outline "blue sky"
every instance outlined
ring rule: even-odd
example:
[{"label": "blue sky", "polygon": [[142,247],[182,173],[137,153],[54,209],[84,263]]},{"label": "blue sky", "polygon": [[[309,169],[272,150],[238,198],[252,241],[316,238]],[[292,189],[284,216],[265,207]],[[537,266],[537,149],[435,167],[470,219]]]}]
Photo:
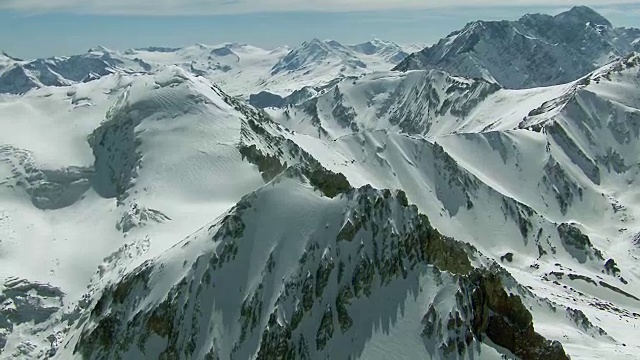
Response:
[{"label": "blue sky", "polygon": [[[287,44],[293,46],[314,37],[325,39],[329,38],[348,43],[364,42],[373,36],[403,43],[431,43],[472,20],[516,19],[527,12],[557,13],[572,6],[532,5],[510,6],[496,5],[444,7],[425,9],[419,7],[395,8],[355,8],[347,12],[318,11],[312,8],[293,11],[273,11],[269,12],[233,11],[221,14],[196,15],[189,11],[179,15],[167,15],[163,13],[146,13],[140,10],[130,11],[126,9],[111,12],[87,9],[80,12],[64,8],[45,8],[34,6],[27,8],[11,7],[12,0],[0,0],[0,50],[14,56],[26,58],[65,55],[84,52],[91,47],[101,45],[115,49],[149,46],[164,46],[177,47],[196,43],[215,44],[228,41],[249,43],[267,48]],[[640,27],[640,4],[594,4],[593,7],[618,26],[629,26]],[[21,5],[38,0],[22,0]],[[238,0],[225,0],[230,4]],[[50,0],[55,1],[80,1],[76,0]],[[294,2],[302,0],[278,0]]]}]

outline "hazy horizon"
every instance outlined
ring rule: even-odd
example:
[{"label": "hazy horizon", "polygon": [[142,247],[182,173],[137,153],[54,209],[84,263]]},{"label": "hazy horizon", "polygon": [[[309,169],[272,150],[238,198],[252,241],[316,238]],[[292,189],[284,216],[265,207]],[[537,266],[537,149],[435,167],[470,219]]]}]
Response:
[{"label": "hazy horizon", "polygon": [[[333,39],[343,43],[352,44],[365,42],[374,37],[403,44],[431,44],[467,23],[476,20],[515,20],[527,13],[542,13],[555,14],[568,9],[575,4],[556,6],[543,4],[518,6],[490,5],[469,7],[465,6],[430,9],[379,9],[338,12],[310,10],[296,11],[245,12],[215,15],[182,15],[76,13],[62,9],[6,9],[9,2],[0,5],[0,27],[0,31],[12,35],[0,40],[0,51],[19,58],[31,58],[79,54],[99,45],[116,50],[150,46],[181,47],[198,43],[214,45],[226,42],[240,42],[269,49],[284,45],[295,46],[310,38]],[[615,26],[640,27],[640,4],[607,4],[604,0],[601,5],[591,4],[593,8],[609,19]]]}]

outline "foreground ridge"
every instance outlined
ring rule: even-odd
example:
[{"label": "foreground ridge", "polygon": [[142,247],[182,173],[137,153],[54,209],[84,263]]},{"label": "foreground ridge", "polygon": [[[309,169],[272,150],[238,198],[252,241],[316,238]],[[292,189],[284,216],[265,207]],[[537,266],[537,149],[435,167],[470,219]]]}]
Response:
[{"label": "foreground ridge", "polygon": [[[454,302],[422,304],[422,315],[413,321],[418,324],[423,317],[424,329],[412,336],[424,341],[425,351],[472,356],[485,338],[524,359],[568,359],[559,343],[547,340],[534,331],[531,316],[518,295],[509,295],[495,271],[500,268],[496,263],[486,268],[473,265],[481,255],[473,248],[443,236],[431,227],[426,216],[417,213],[416,207],[407,203],[403,193],[366,187],[350,190],[331,200],[326,200],[304,187],[307,182],[300,168],[290,168],[262,189],[246,197],[218,222],[202,229],[159,258],[145,264],[105,291],[92,309],[74,349],[86,358],[140,356],[184,358],[196,357],[219,358],[256,356],[260,359],[361,355],[366,349],[363,334],[375,335],[374,319],[396,322],[390,317],[397,307],[415,296],[433,298],[457,288]],[[247,288],[240,287],[240,293],[228,291],[242,279],[251,279]],[[292,218],[290,213],[309,214],[308,208],[315,208],[316,218]],[[394,288],[397,294],[389,303],[383,298],[387,288]],[[283,209],[274,214],[263,212],[264,207]],[[350,339],[353,345],[348,348],[334,346]],[[282,197],[285,191],[302,199]],[[288,221],[288,227],[279,226],[280,221]]]}]

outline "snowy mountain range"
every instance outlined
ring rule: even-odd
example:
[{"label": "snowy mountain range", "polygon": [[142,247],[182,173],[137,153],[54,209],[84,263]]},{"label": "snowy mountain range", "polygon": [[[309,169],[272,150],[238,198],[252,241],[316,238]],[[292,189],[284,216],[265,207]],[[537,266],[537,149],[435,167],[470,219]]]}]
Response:
[{"label": "snowy mountain range", "polygon": [[67,57],[56,57],[48,59],[41,59],[26,61],[12,57],[4,53],[0,53],[0,93],[22,94],[32,89],[47,86],[65,86],[80,82],[87,81],[122,70],[134,71],[140,69],[148,69],[148,65],[139,61],[128,62],[112,57],[110,53],[101,48],[92,49],[86,54]]},{"label": "snowy mountain range", "polygon": [[[322,41],[314,38],[293,49],[284,46],[271,50],[266,50],[245,44],[229,43],[213,46],[199,44],[182,48],[151,47],[120,52],[101,47],[90,49],[86,54],[25,61],[0,53],[0,93],[21,94],[35,88],[46,86],[65,86],[117,72],[132,73],[148,72],[169,65],[176,65],[193,74],[203,76],[218,84],[231,94],[245,96],[264,90],[274,94],[286,95],[305,86],[321,86],[338,77],[360,75],[379,70],[387,70],[402,61],[408,54],[400,45],[378,39],[357,45],[346,46],[332,40]],[[407,51],[413,47],[407,46]]]},{"label": "snowy mountain range", "polygon": [[477,21],[467,24],[463,29],[454,32],[434,45],[411,55],[396,67],[396,70],[405,71],[413,69],[441,69],[460,76],[483,78],[497,83],[505,87],[514,89],[556,85],[574,80],[634,50],[639,51],[640,29],[630,28],[616,28],[600,14],[585,6],[578,6],[555,16],[540,14],[528,14],[516,21]]},{"label": "snowy mountain range", "polygon": [[[640,323],[640,189],[640,54],[631,52],[555,85],[514,89],[489,77],[466,77],[441,67],[389,72],[404,50],[381,40],[353,46],[314,39],[295,49],[265,50],[242,44],[200,45],[178,49],[156,47],[118,52],[98,47],[81,56],[25,61],[4,55],[0,60],[4,94],[0,95],[0,359],[488,359],[636,359],[639,349],[636,330]],[[593,37],[578,32],[555,47],[567,49],[580,38],[592,45]],[[247,103],[253,93],[252,103],[281,103],[260,109]],[[590,9],[576,8],[567,14],[588,14],[595,21]],[[566,14],[557,17],[525,16],[566,20]]]}]

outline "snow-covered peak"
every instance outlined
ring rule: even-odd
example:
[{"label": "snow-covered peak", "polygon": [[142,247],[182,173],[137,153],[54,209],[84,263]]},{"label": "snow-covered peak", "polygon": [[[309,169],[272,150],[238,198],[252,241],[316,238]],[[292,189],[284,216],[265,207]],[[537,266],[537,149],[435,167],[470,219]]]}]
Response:
[{"label": "snow-covered peak", "polygon": [[[293,49],[279,60],[272,68],[264,81],[276,85],[271,87],[261,86],[262,90],[282,97],[294,94],[305,88],[323,88],[342,78],[365,75],[377,71],[387,71],[406,55],[396,44],[386,43],[384,47],[380,47],[383,43],[368,43],[357,45],[345,45],[333,40],[320,40],[316,38],[306,42]],[[260,94],[260,90],[253,93]]]},{"label": "snow-covered peak", "polygon": [[6,66],[4,70],[0,68],[0,92],[16,94],[22,94],[32,89],[48,86],[64,86],[94,79],[117,72],[124,73],[145,72],[151,69],[150,65],[139,59],[129,59],[118,53],[102,47],[94,48],[83,54],[68,56],[62,56],[26,61],[14,61]]},{"label": "snow-covered peak", "polygon": [[[469,131],[469,127],[482,128],[490,124],[470,121],[467,117],[475,113],[475,107],[492,94],[499,90],[500,86],[481,79],[469,79],[456,77],[439,70],[414,71],[403,74],[393,72],[375,73],[355,78],[345,79],[296,105],[287,107],[274,113],[275,118],[282,124],[299,132],[322,138],[334,139],[356,132],[371,130],[396,131],[427,136],[441,135],[464,130]],[[296,104],[293,98],[290,103]]]},{"label": "snow-covered peak", "polygon": [[[128,73],[154,71],[166,65],[176,65],[196,75],[207,77],[231,94],[245,97],[262,92],[269,92],[278,96],[287,96],[305,87],[323,87],[340,77],[357,76],[379,70],[388,70],[408,55],[401,47],[393,43],[377,39],[355,46],[347,46],[333,40],[321,40],[316,38],[305,42],[296,48],[282,46],[272,49],[265,49],[241,43],[229,42],[215,45],[197,44],[178,48],[168,47],[154,47],[135,48],[122,51],[113,51],[101,46],[90,49],[87,53],[73,56],[39,59],[23,64],[33,81],[25,79],[17,87],[16,82],[2,87],[5,92],[21,93],[37,87],[65,85],[82,81],[90,81],[113,72]],[[14,63],[6,57],[5,68]],[[14,79],[20,71],[16,70],[12,75]]]},{"label": "snow-covered peak", "polygon": [[22,61],[22,60],[13,57],[4,52],[0,52],[0,74],[6,68],[12,65]]},{"label": "snow-covered peak", "polygon": [[23,60],[12,56],[3,51],[1,52],[0,53],[0,61],[4,62],[13,61],[23,61]]},{"label": "snow-covered peak", "polygon": [[394,64],[401,62],[408,54],[401,46],[393,42],[383,40],[376,38],[374,38],[367,42],[355,45],[351,45],[350,48],[357,52],[370,56],[373,55],[379,56]]},{"label": "snow-covered peak", "polygon": [[575,6],[570,9],[551,17],[550,15],[537,13],[531,14],[526,14],[520,18],[519,22],[537,22],[541,24],[545,22],[552,21],[558,24],[569,26],[577,25],[582,26],[598,26],[613,27],[609,20],[593,9],[587,6]]},{"label": "snow-covered peak", "polygon": [[393,42],[384,40],[376,37],[373,37],[369,42],[374,45],[378,46],[382,46],[394,44]]},{"label": "snow-covered peak", "polygon": [[271,73],[273,75],[282,73],[299,71],[316,67],[325,64],[331,63],[335,66],[345,66],[351,68],[365,68],[368,66],[360,60],[352,51],[337,41],[329,40],[323,41],[315,38],[302,44],[298,47],[293,49],[274,66]]},{"label": "snow-covered peak", "polygon": [[289,45],[281,45],[271,50],[271,53],[281,53],[285,54],[289,53],[292,49]]},{"label": "snow-covered peak", "polygon": [[577,79],[618,57],[625,55],[634,48],[633,42],[638,38],[637,29],[615,28],[602,16],[588,7],[580,6],[555,16],[536,14],[525,15],[517,21],[477,21],[467,24],[463,29],[454,32],[434,45],[411,55],[395,69],[399,70],[440,68],[457,75],[472,77],[482,77],[488,80],[495,81],[508,88],[529,88],[566,83]]},{"label": "snow-covered peak", "polygon": [[218,49],[225,48],[230,50],[247,48],[252,46],[248,44],[236,42],[227,42],[213,45],[209,45],[198,43],[194,45],[193,46],[203,50],[216,49]]},{"label": "snow-covered peak", "polygon": [[593,26],[599,25],[603,26],[612,27],[612,23],[599,13],[593,9],[587,6],[574,6],[569,10],[559,14],[554,17],[556,21],[561,22],[575,22],[579,23],[583,25],[589,24]]},{"label": "snow-covered peak", "polygon": [[139,48],[135,48],[129,49],[124,51],[125,54],[133,54],[137,51],[156,52],[162,53],[179,51],[178,50],[181,48],[166,47],[153,46],[149,47]]},{"label": "snow-covered peak", "polygon": [[387,42],[377,38],[373,38],[373,39],[367,42],[359,44],[353,45],[352,44],[351,48],[357,51],[361,52],[366,55],[372,55],[379,51],[383,48],[390,47],[395,47],[400,48],[397,44],[391,42]]},{"label": "snow-covered peak", "polygon": [[101,45],[98,45],[98,46],[90,48],[87,52],[87,53],[94,54],[105,54],[112,53],[113,51]]}]

